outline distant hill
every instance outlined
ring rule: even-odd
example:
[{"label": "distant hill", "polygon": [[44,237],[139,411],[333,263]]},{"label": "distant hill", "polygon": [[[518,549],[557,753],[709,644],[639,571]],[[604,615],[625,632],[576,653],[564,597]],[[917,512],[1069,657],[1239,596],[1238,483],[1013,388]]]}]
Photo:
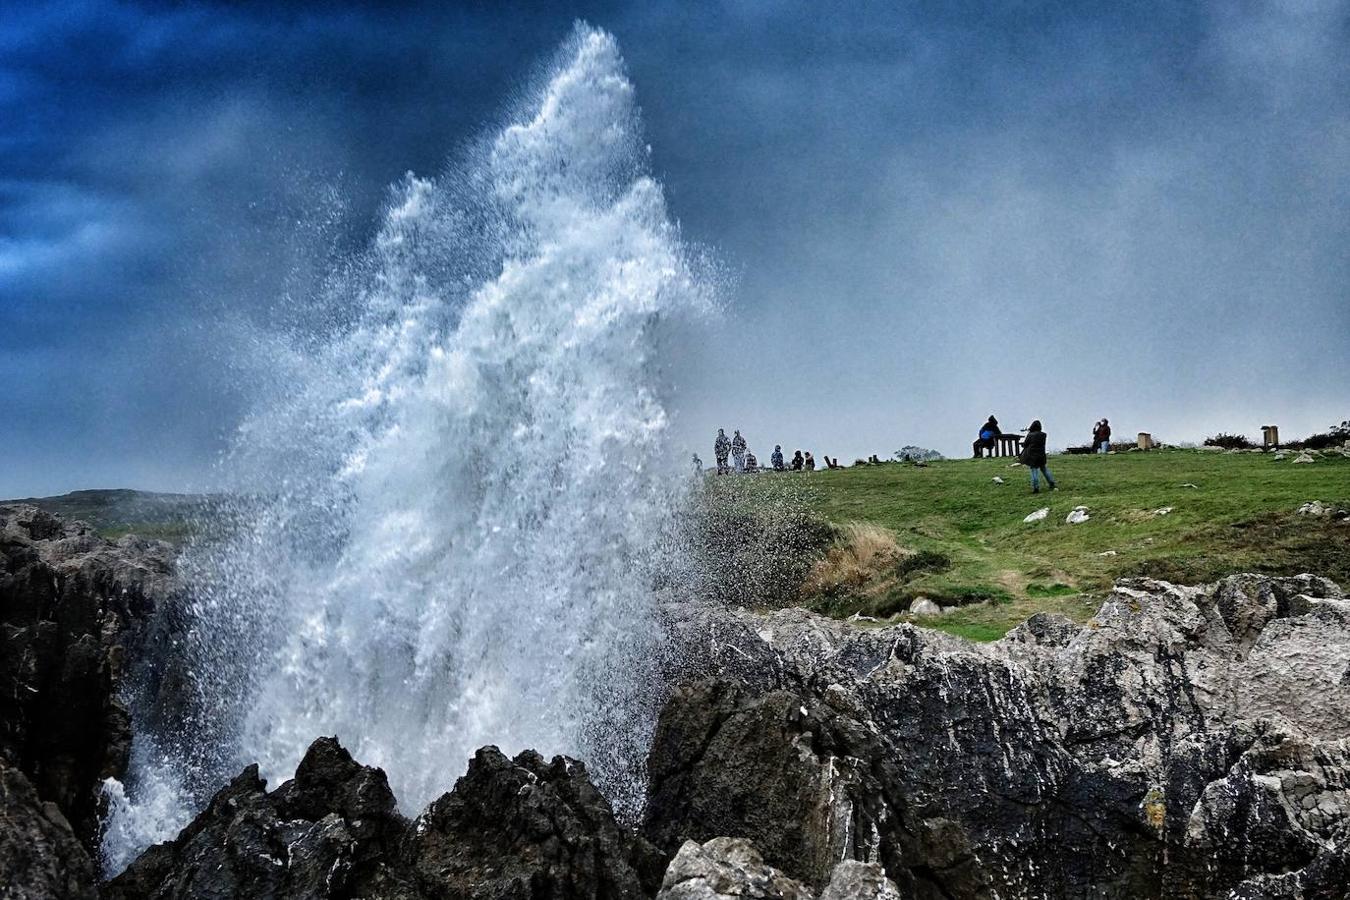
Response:
[{"label": "distant hill", "polygon": [[0,502],[30,504],[67,518],[85,522],[105,537],[115,538],[128,533],[180,543],[195,531],[195,522],[213,514],[223,500],[223,496],[148,492],[126,489],[81,490],[54,497],[18,498]]}]

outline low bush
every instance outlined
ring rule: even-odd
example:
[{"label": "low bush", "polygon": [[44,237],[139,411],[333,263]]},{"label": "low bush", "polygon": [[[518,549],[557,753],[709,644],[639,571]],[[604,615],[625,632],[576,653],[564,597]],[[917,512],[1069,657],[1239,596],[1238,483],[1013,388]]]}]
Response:
[{"label": "low bush", "polygon": [[1251,449],[1256,446],[1244,435],[1221,432],[1215,435],[1206,438],[1203,442],[1204,446],[1219,447],[1226,449]]},{"label": "low bush", "polygon": [[1350,437],[1350,420],[1346,420],[1337,425],[1331,426],[1327,431],[1312,434],[1301,440],[1294,441],[1284,445],[1291,449],[1302,449],[1321,450],[1329,448],[1342,446]]}]

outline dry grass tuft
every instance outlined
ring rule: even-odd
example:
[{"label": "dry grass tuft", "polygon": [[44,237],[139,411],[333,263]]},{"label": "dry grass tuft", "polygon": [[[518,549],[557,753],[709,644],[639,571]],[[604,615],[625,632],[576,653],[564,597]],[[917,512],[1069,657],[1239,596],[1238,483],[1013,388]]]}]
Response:
[{"label": "dry grass tuft", "polygon": [[906,554],[889,529],[872,524],[852,522],[839,527],[840,538],[808,572],[800,590],[804,596],[827,595],[843,590],[856,592],[871,584],[888,581],[896,566]]}]

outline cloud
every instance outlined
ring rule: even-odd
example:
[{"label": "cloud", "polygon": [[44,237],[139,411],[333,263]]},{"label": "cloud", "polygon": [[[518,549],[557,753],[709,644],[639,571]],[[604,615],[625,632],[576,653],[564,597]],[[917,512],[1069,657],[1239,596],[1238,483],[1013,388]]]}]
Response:
[{"label": "cloud", "polygon": [[325,328],[334,313],[322,291],[327,274],[367,241],[388,187],[410,170],[427,176],[485,127],[581,15],[616,32],[635,80],[657,169],[687,237],[713,247],[740,285],[724,322],[676,349],[680,438],[697,450],[718,425],[742,425],[754,441],[816,447],[847,458],[916,442],[958,453],[990,410],[1009,420],[1038,415],[1064,439],[1103,414],[1128,428],[1199,438],[1201,429],[1249,430],[1271,417],[1293,433],[1344,417],[1350,386],[1350,254],[1350,64],[1347,2],[1088,5],[969,3],[860,6],[846,13],[804,3],[466,5],[121,3],[90,1],[14,9],[0,30],[0,379],[0,430],[19,451],[0,477],[0,495],[110,483],[120,466],[143,486],[172,488],[208,480],[214,451],[247,401],[252,357],[241,335]]}]

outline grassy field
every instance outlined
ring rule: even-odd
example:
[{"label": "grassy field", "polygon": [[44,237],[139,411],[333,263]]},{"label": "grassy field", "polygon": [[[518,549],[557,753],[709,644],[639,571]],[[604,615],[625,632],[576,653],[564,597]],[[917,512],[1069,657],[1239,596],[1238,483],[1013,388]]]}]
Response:
[{"label": "grassy field", "polygon": [[[812,511],[840,527],[837,544],[806,580],[797,602],[830,614],[906,618],[910,602],[919,595],[957,609],[922,623],[975,639],[993,640],[1034,612],[1049,610],[1086,620],[1117,576],[1148,575],[1194,584],[1243,570],[1275,574],[1318,573],[1350,587],[1350,522],[1297,515],[1297,507],[1314,498],[1350,509],[1350,459],[1330,454],[1309,465],[1275,460],[1269,454],[1163,450],[1145,453],[1052,457],[1050,467],[1061,488],[1031,495],[1026,470],[1003,460],[938,461],[921,468],[897,463],[822,472],[755,478],[753,492],[772,498],[790,481]],[[1090,520],[1070,526],[1065,517],[1078,505],[1087,506]],[[1050,507],[1046,519],[1027,525],[1023,517],[1042,507]],[[710,479],[710,492],[728,490],[717,483],[732,479]]]}]

